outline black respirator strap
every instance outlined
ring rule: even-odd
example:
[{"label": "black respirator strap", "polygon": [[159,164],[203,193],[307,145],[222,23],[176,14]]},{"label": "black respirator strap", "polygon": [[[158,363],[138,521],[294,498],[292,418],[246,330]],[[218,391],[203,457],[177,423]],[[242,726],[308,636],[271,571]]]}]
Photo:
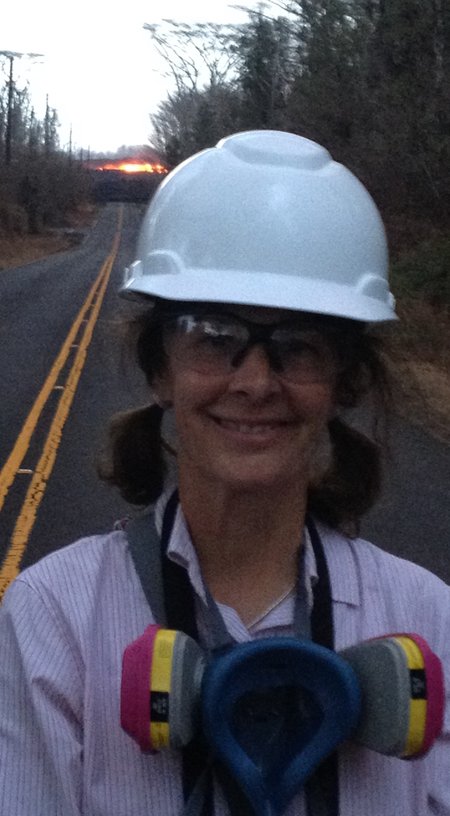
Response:
[{"label": "black respirator strap", "polygon": [[[306,524],[315,558],[318,579],[313,588],[313,607],[311,615],[311,635],[314,642],[334,651],[335,646],[331,586],[328,568],[319,534],[311,518],[307,517]],[[308,816],[339,816],[339,787],[338,756],[336,751],[324,760],[314,773],[306,782],[304,787]]]},{"label": "black respirator strap", "polygon": [[333,651],[335,647],[334,628],[332,606],[331,586],[328,568],[321,540],[315,525],[311,518],[307,517],[306,524],[315,558],[318,579],[313,586],[313,606],[311,616],[311,633],[313,641]]},{"label": "black respirator strap", "polygon": [[186,569],[167,557],[167,550],[179,502],[178,491],[175,491],[167,503],[163,518],[160,548],[163,595],[168,628],[183,632],[198,642],[198,634],[195,611],[195,598]]}]

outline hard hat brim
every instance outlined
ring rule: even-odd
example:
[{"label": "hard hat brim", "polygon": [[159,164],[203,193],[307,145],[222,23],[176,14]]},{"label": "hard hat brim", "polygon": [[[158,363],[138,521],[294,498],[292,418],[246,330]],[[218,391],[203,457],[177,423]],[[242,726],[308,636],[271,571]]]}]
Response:
[{"label": "hard hat brim", "polygon": [[[150,287],[150,276],[138,271],[133,263],[129,277],[119,291],[120,295],[129,299],[156,298],[193,302],[227,303],[294,310],[340,317],[365,322],[384,322],[397,320],[394,308],[394,300],[383,279],[367,274],[372,292],[376,288],[376,295],[372,296],[350,286],[329,282],[326,287],[310,278],[301,278],[283,274],[275,277],[273,273],[218,270],[188,270],[175,274],[152,274]],[[380,287],[385,287],[385,300],[380,300]],[[229,298],[224,295],[224,279],[230,294]]]}]

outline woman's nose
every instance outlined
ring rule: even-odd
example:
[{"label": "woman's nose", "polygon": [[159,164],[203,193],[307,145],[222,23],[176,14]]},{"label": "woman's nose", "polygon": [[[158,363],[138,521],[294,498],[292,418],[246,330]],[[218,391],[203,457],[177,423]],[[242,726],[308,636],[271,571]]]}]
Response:
[{"label": "woman's nose", "polygon": [[244,356],[234,370],[230,382],[230,390],[243,391],[259,396],[278,391],[280,387],[279,379],[273,370],[265,348],[260,344],[255,344],[245,352]]}]

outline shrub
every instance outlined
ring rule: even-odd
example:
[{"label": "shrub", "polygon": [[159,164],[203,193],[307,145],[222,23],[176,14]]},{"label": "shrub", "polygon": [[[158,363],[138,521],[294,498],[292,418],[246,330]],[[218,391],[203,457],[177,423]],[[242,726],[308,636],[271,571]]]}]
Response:
[{"label": "shrub", "polygon": [[450,305],[450,237],[437,237],[422,243],[412,251],[405,254],[392,264],[391,275],[392,287],[400,297],[422,298],[434,307]]},{"label": "shrub", "polygon": [[26,213],[23,208],[19,205],[5,201],[0,201],[0,232],[8,234],[14,233],[20,235],[26,234],[27,229],[27,218]]}]

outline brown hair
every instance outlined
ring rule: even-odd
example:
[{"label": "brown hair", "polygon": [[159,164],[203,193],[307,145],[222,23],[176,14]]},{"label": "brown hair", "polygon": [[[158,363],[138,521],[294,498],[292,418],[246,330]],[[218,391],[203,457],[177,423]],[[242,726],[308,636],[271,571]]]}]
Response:
[{"label": "brown hair", "polygon": [[[357,533],[361,517],[372,507],[379,493],[381,482],[381,442],[386,440],[387,415],[391,400],[388,378],[382,356],[382,344],[381,339],[366,331],[364,324],[338,318],[328,319],[314,316],[334,326],[338,354],[342,364],[337,384],[337,403],[340,408],[356,408],[367,394],[372,394],[375,409],[372,438],[351,426],[339,417],[333,418],[328,425],[331,447],[331,463],[319,480],[310,486],[308,494],[308,509],[315,517],[331,526],[353,535]],[[164,443],[161,434],[163,411],[158,405],[153,404],[116,415],[111,422],[109,430],[109,445],[107,453],[99,465],[99,474],[102,479],[119,488],[121,495],[130,503],[143,506],[153,503],[160,496],[163,489],[165,473]],[[162,343],[161,320],[165,315],[192,309],[192,305],[159,301],[153,308],[137,315],[128,325],[130,343],[150,388],[156,376],[162,373],[167,362]]]}]

